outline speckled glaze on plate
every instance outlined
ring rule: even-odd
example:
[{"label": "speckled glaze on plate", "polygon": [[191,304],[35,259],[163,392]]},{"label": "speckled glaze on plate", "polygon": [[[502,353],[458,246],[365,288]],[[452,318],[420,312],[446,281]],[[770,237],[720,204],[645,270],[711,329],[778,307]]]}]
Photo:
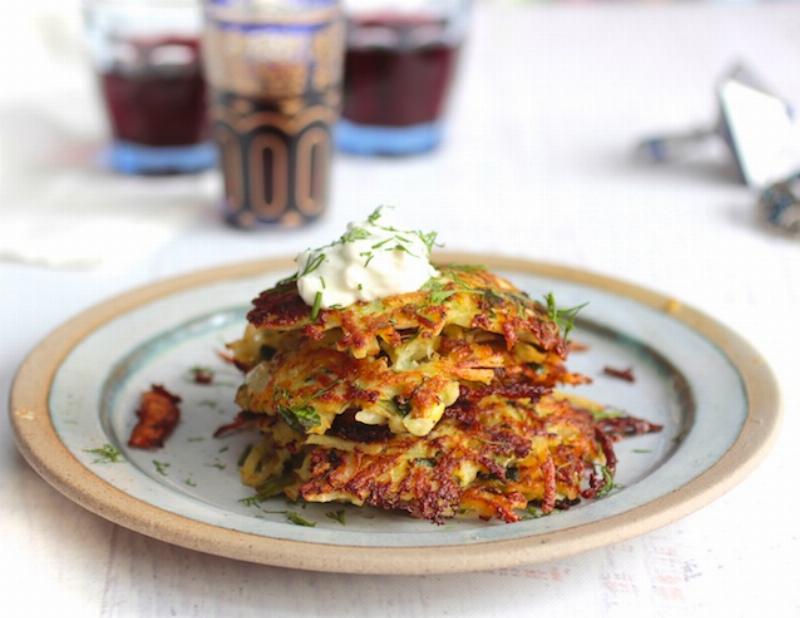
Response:
[{"label": "speckled glaze on plate", "polygon": [[[249,299],[291,270],[290,260],[253,262],[184,276],[139,289],[89,309],[48,336],[23,363],[12,390],[11,416],[20,450],[35,469],[61,492],[99,515],[150,536],[201,551],[266,564],[327,571],[400,574],[478,570],[553,559],[628,538],[673,521],[712,500],[741,479],[766,452],[779,422],[779,399],[775,381],[765,362],[744,340],[714,320],[661,295],[610,278],[558,266],[489,256],[439,255],[441,261],[482,263],[505,275],[536,298],[552,290],[562,306],[589,302],[572,337],[590,347],[569,357],[569,366],[594,378],[594,384],[578,388],[579,393],[664,425],[664,432],[618,442],[618,488],[604,498],[549,517],[510,524],[457,519],[439,527],[401,515],[340,505],[291,505],[281,497],[252,507],[240,501],[251,493],[238,482],[237,459],[252,437],[245,433],[214,440],[211,433],[234,415],[233,394],[241,377],[215,353],[241,332]],[[163,449],[149,452],[126,447],[140,393],[156,382],[183,397],[181,423]],[[212,385],[195,384],[188,372],[195,365],[211,366],[217,375]],[[603,366],[633,367],[636,379],[632,384],[602,375]],[[123,453],[118,463],[103,462],[91,451],[110,443]],[[315,526],[298,526],[287,519],[286,510],[297,512]],[[344,508],[346,526],[329,515]]]}]

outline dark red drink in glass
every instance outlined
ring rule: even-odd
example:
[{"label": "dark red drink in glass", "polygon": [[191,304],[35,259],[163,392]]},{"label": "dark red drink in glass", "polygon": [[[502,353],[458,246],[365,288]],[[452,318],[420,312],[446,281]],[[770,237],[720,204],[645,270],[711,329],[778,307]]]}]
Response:
[{"label": "dark red drink in glass", "polygon": [[107,151],[107,163],[112,169],[125,173],[161,174],[199,171],[214,166],[217,154],[210,140],[208,106],[201,54],[202,16],[200,5],[192,0],[171,1],[155,0],[84,0],[87,33],[112,136],[111,144]]},{"label": "dark red drink in glass", "polygon": [[[345,84],[343,116],[354,123],[392,127],[404,127],[435,122],[441,115],[452,78],[459,49],[457,45],[437,39],[436,32],[443,29],[443,24],[423,18],[389,18],[364,20],[353,25],[354,29],[379,28],[392,31],[394,41],[401,44],[389,46],[349,46],[346,53],[345,68]],[[411,34],[420,27],[434,32],[432,42],[422,45],[414,45]]]},{"label": "dark red drink in glass", "polygon": [[199,144],[208,138],[206,88],[201,66],[199,40],[175,37],[166,39],[130,41],[130,45],[142,59],[138,67],[113,66],[100,76],[103,94],[110,118],[112,133],[115,139],[147,146],[185,146]]},{"label": "dark red drink in glass", "polygon": [[420,5],[420,11],[408,12],[388,9],[363,14],[353,13],[349,18],[345,73],[343,117],[337,128],[337,144],[342,150],[362,154],[409,154],[426,151],[436,147],[441,140],[443,116],[460,52],[467,2],[450,2],[450,10],[427,11]]}]

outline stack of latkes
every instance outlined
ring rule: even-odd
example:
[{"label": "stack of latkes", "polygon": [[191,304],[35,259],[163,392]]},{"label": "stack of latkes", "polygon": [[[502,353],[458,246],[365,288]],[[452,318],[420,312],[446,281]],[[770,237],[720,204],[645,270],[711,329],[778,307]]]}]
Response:
[{"label": "stack of latkes", "polygon": [[504,279],[476,266],[440,265],[439,274],[418,291],[342,307],[313,311],[300,297],[292,278],[261,294],[254,302],[243,338],[229,345],[237,365],[248,373],[235,398],[242,411],[232,427],[257,430],[262,436],[241,458],[241,481],[257,490],[256,499],[266,499],[282,493],[292,500],[348,503],[401,512],[438,522],[459,515],[512,522],[564,509],[607,492],[612,487],[615,464],[611,437],[598,421],[597,406],[554,391],[556,385],[576,385],[589,380],[565,369],[564,314],[551,304],[536,302]]}]

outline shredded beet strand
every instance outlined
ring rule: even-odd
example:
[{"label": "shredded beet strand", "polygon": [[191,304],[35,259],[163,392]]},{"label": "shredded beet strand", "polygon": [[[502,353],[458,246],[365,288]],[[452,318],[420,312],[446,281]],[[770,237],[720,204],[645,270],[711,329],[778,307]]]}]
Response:
[{"label": "shredded beet strand", "polygon": [[218,438],[223,436],[245,428],[249,428],[250,424],[257,419],[261,415],[246,411],[240,411],[232,422],[223,425],[217,428],[213,434],[213,438]]},{"label": "shredded beet strand", "polygon": [[603,369],[603,373],[608,376],[632,383],[635,382],[635,377],[633,373],[633,369],[631,367],[624,369],[617,369],[606,365]]},{"label": "shredded beet strand", "polygon": [[162,386],[154,384],[149,391],[143,393],[136,414],[139,419],[131,434],[128,443],[129,447],[146,449],[162,447],[166,439],[170,436],[180,419],[180,410],[178,405],[181,401],[180,397],[171,393]]}]

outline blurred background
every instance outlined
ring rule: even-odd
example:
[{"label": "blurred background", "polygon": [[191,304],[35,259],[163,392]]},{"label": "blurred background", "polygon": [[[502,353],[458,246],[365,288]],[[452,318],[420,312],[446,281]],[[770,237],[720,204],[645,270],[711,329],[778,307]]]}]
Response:
[{"label": "blurred background", "polygon": [[[205,7],[190,0],[38,0],[12,8],[0,26],[6,52],[0,62],[0,252],[4,259],[70,269],[130,269],[179,237],[186,238],[176,269],[276,252],[290,252],[335,236],[345,223],[383,202],[400,206],[405,218],[442,228],[449,247],[525,254],[614,270],[626,251],[626,236],[632,228],[646,234],[654,210],[696,209],[690,196],[706,196],[691,216],[744,230],[759,225],[753,205],[760,187],[746,187],[731,144],[721,138],[719,82],[738,62],[785,96],[800,93],[800,77],[789,59],[800,57],[800,21],[789,4],[607,3],[414,0],[349,0],[339,16],[335,2],[207,2]],[[784,152],[792,128],[757,112],[744,124],[756,135],[770,133],[772,148]],[[664,149],[642,147],[642,140],[688,134],[696,136],[678,144],[659,165],[652,162]],[[788,175],[797,157],[793,153],[765,164],[776,178]],[[598,242],[618,247],[603,257],[582,255],[582,248]],[[671,242],[670,234],[653,234],[654,244]],[[306,23],[288,35],[280,24]],[[266,109],[273,119],[251,121]],[[622,225],[602,226],[612,214]]]}]

